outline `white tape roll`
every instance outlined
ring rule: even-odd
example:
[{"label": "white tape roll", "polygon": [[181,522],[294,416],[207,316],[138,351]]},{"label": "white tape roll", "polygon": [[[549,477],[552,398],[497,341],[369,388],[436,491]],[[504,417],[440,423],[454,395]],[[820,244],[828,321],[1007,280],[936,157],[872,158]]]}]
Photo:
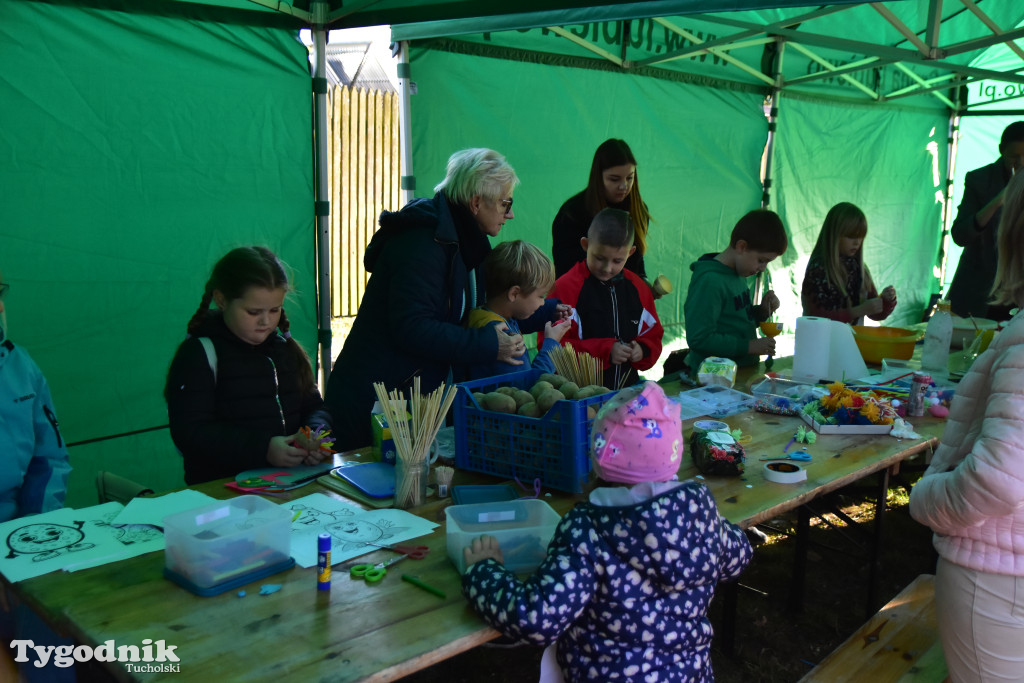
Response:
[{"label": "white tape roll", "polygon": [[789,462],[769,462],[764,465],[763,473],[766,480],[778,483],[797,483],[807,480],[807,475],[806,470],[796,464]]},{"label": "white tape roll", "polygon": [[693,425],[695,432],[729,431],[729,425],[725,422],[713,420],[697,420]]}]

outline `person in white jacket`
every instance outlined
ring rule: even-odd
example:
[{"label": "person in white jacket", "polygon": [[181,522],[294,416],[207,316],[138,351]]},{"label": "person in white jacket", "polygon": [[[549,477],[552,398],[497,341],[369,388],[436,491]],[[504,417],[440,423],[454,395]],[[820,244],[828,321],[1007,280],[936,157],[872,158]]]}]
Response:
[{"label": "person in white jacket", "polygon": [[[943,436],[927,471],[910,493],[911,516],[935,531],[933,543],[939,555],[936,577],[936,609],[942,644],[952,681],[1024,681],[1024,315],[1018,312],[982,355],[977,358],[957,389]],[[1024,303],[1024,172],[1013,177],[1008,186],[998,234],[998,262],[991,302],[1021,307]]]}]

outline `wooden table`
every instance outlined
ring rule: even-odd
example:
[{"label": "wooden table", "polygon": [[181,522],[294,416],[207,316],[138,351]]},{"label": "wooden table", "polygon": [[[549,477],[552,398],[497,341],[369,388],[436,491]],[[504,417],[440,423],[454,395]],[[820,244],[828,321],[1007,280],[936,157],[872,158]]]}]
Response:
[{"label": "wooden table", "polygon": [[[335,567],[332,591],[317,591],[315,569],[294,568],[245,587],[249,595],[239,599],[234,591],[213,597],[198,597],[162,578],[163,552],[151,554],[70,574],[59,572],[20,582],[13,589],[59,631],[93,647],[111,639],[117,644],[139,644],[146,638],[177,646],[181,672],[128,674],[117,662],[109,665],[117,677],[126,680],[282,680],[387,681],[399,678],[493,639],[498,634],[475,615],[461,595],[460,577],[446,556],[443,509],[451,500],[433,501],[413,512],[442,525],[431,534],[416,540],[432,549],[429,556],[415,565],[415,574],[446,593],[444,600],[390,576],[374,586],[348,578],[347,567],[358,560]],[[725,517],[746,528],[861,478],[891,468],[910,456],[932,447],[943,423],[933,418],[913,420],[924,439],[904,442],[888,436],[821,436],[809,450],[815,457],[805,483],[785,485],[764,481],[757,458],[760,454],[780,452],[800,423],[799,419],[750,411],[726,419],[730,426],[754,437],[747,450],[752,459],[745,475],[737,478],[704,478]],[[561,514],[575,504],[575,496],[555,492],[547,501]],[[195,487],[220,499],[231,495],[219,482]],[[453,483],[480,483],[484,475],[458,472]],[[268,596],[257,595],[260,584],[282,584],[281,590]],[[697,475],[688,457],[679,472],[683,478]],[[317,483],[291,493],[294,499],[321,489]]]}]

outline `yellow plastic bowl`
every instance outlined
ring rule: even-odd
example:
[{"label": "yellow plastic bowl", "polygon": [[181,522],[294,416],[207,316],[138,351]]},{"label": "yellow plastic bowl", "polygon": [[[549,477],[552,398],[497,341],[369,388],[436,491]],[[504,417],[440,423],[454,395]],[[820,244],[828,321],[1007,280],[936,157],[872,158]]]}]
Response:
[{"label": "yellow plastic bowl", "polygon": [[855,341],[866,363],[881,363],[883,358],[908,360],[912,357],[915,343],[921,336],[920,332],[904,328],[886,327],[874,327],[855,325],[853,328]]}]

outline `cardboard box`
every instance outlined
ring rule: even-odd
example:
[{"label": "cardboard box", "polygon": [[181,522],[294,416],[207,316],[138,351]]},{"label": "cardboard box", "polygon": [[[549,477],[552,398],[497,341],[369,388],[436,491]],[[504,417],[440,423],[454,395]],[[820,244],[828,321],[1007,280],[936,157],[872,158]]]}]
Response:
[{"label": "cardboard box", "polygon": [[813,420],[808,414],[800,412],[800,417],[813,428],[815,432],[825,435],[841,434],[852,435],[864,435],[887,434],[891,431],[893,425],[840,425],[822,424]]},{"label": "cardboard box", "polygon": [[[397,457],[397,453],[391,433],[391,429],[384,414],[371,414],[371,427],[373,435],[373,453],[375,458],[379,461],[394,465]],[[411,418],[410,413],[406,412],[407,418]]]},{"label": "cardboard box", "polygon": [[449,557],[461,575],[466,570],[463,549],[483,533],[497,538],[505,561],[504,566],[514,573],[532,573],[546,557],[548,545],[560,520],[559,515],[545,502],[535,499],[521,499],[509,501],[458,505],[445,507],[446,523],[446,546]]}]

